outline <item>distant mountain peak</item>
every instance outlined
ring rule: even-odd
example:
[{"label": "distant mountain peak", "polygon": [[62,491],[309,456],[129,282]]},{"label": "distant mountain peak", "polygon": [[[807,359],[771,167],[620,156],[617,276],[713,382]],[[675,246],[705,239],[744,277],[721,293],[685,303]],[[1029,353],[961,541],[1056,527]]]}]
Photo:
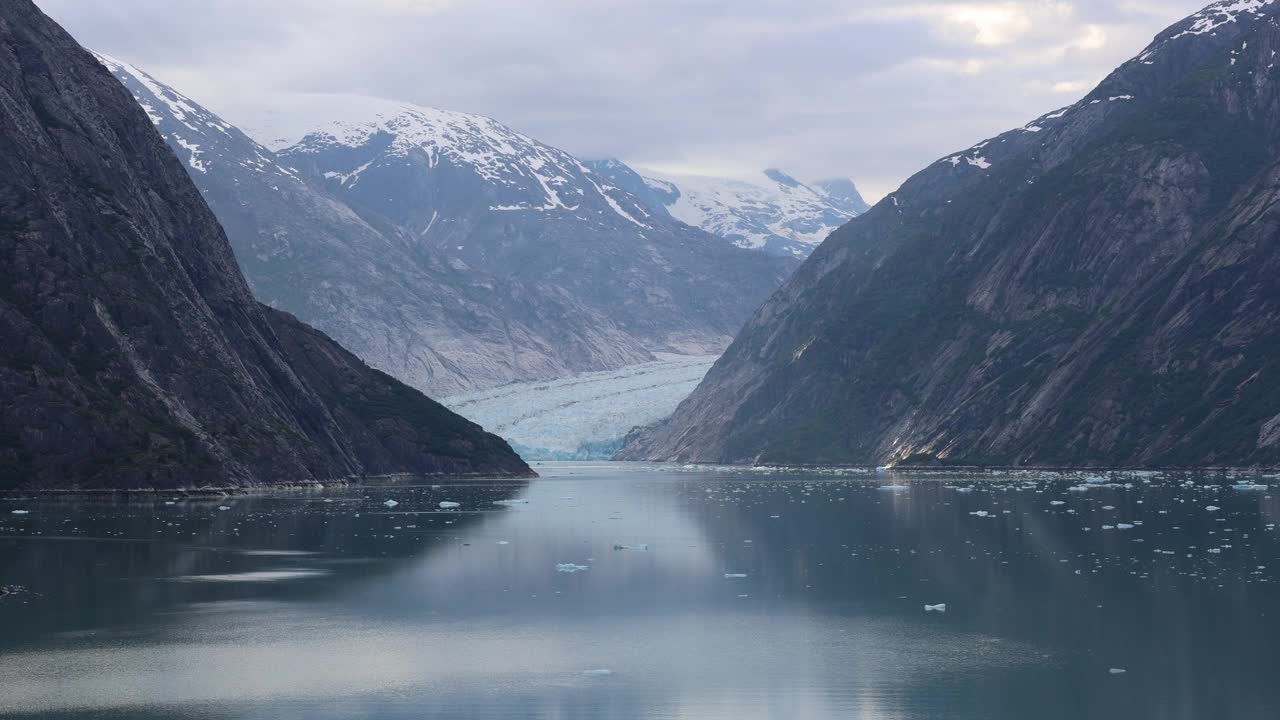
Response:
[{"label": "distant mountain peak", "polygon": [[781,185],[788,187],[801,187],[803,184],[791,176],[779,169],[775,168],[768,168],[762,172],[766,177]]},{"label": "distant mountain peak", "polygon": [[643,169],[638,171],[615,159],[589,163],[594,170],[640,199],[654,212],[667,214],[685,223],[727,239],[736,246],[778,255],[803,258],[840,225],[864,211],[867,207],[851,181],[843,180],[844,185],[805,184],[779,168],[768,168],[752,179],[672,173]]}]

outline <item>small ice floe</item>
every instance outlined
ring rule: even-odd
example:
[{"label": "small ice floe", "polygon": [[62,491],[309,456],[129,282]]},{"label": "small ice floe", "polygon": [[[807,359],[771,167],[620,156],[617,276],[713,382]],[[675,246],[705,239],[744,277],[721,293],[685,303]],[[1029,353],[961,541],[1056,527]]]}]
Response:
[{"label": "small ice floe", "polygon": [[460,503],[451,501],[442,501],[438,503],[438,507],[443,509],[456,508],[460,507]]},{"label": "small ice floe", "polygon": [[909,489],[908,486],[895,484],[880,486],[877,489],[885,491],[901,491]]},{"label": "small ice floe", "polygon": [[1211,505],[1207,505],[1204,509],[1209,512],[1214,512],[1220,510],[1221,508],[1217,506]]},{"label": "small ice floe", "polygon": [[983,510],[973,511],[968,514],[979,517],[986,517],[990,516],[990,512]]},{"label": "small ice floe", "polygon": [[1122,668],[1109,668],[1108,672],[1112,675],[1126,674],[1126,669]]},{"label": "small ice floe", "polygon": [[172,506],[176,504],[175,501],[166,501],[165,500],[164,505],[168,506]]},{"label": "small ice floe", "polygon": [[1086,485],[1078,485],[1066,488],[1070,492],[1087,492],[1090,488]]},{"label": "small ice floe", "polygon": [[1060,506],[1065,504],[1065,501],[1058,500],[1054,500],[1049,503],[1052,506]]},{"label": "small ice floe", "polygon": [[933,604],[935,605],[925,604],[924,607],[924,611],[929,612],[941,612],[945,613],[947,609],[946,603]]},{"label": "small ice floe", "polygon": [[1136,527],[1132,524],[1128,523],[1118,523],[1115,528],[1122,530],[1127,530]]},{"label": "small ice floe", "polygon": [[229,506],[222,505],[217,508],[220,511],[224,511],[231,510]]},{"label": "small ice floe", "polygon": [[510,545],[509,541],[505,540],[500,540],[495,544],[500,545]]},{"label": "small ice floe", "polygon": [[610,669],[600,668],[602,669],[595,669],[583,671],[583,675],[595,677],[609,676],[613,675],[613,671]]},{"label": "small ice floe", "polygon": [[509,506],[525,504],[529,504],[529,500],[525,499],[510,499],[508,500],[497,500],[494,504],[498,505]]},{"label": "small ice floe", "polygon": [[742,573],[724,573],[724,578],[728,579],[735,578],[746,578],[748,574]]},{"label": "small ice floe", "polygon": [[1247,483],[1241,483],[1232,485],[1233,489],[1241,491],[1263,491],[1268,489],[1267,485]]},{"label": "small ice floe", "polygon": [[11,514],[18,515],[22,515],[29,514],[29,511],[25,510],[17,509],[19,510],[15,510],[11,511]]},{"label": "small ice floe", "polygon": [[1089,484],[1102,484],[1106,482],[1106,478],[1099,476],[1090,476],[1085,479],[1085,482]]},{"label": "small ice floe", "polygon": [[392,499],[387,499],[383,504],[388,508],[392,508],[396,507],[399,503]]},{"label": "small ice floe", "polygon": [[585,565],[579,565],[572,563],[560,563],[555,566],[556,572],[571,573],[576,573],[576,572],[589,570],[589,566]]}]

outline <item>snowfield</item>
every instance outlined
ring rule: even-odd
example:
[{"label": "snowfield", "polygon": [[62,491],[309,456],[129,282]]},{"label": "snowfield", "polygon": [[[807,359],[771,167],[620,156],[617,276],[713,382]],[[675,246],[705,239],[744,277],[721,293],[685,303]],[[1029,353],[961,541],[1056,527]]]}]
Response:
[{"label": "snowfield", "polygon": [[681,401],[688,396],[714,363],[716,356],[693,356],[661,354],[658,361],[631,366],[613,371],[593,372],[551,381],[515,383],[492,389],[459,395],[441,400],[446,406],[508,440],[526,460],[569,459],[608,459],[620,447],[623,436],[635,426],[649,424],[670,415]]}]

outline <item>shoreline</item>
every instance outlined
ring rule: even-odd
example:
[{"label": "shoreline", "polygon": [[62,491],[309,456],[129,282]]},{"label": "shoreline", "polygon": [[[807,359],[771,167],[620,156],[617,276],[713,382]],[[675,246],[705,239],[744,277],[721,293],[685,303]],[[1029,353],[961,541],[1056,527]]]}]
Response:
[{"label": "shoreline", "polygon": [[333,480],[245,485],[157,488],[28,488],[0,489],[0,499],[35,497],[52,498],[99,498],[139,496],[144,497],[176,496],[199,499],[266,494],[276,492],[313,492],[335,487],[390,484],[407,480],[440,481],[446,482],[464,480],[487,481],[526,481],[538,478],[538,474],[531,469],[529,474],[494,475],[489,473],[428,475],[413,473],[401,473],[343,478]]}]

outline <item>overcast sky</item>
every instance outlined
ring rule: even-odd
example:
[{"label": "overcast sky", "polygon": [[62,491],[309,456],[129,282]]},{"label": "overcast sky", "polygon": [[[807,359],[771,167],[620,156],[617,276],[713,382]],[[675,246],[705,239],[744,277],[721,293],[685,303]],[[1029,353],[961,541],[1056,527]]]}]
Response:
[{"label": "overcast sky", "polygon": [[928,162],[1076,100],[1117,65],[1137,53],[1163,28],[1204,5],[1208,0],[1014,0],[1007,2],[926,0],[81,0],[36,0],[86,46],[131,62],[232,121],[246,126],[292,93],[355,93],[489,115],[519,130],[585,158],[619,157],[631,163],[671,171],[744,176],[763,167],[779,166],[804,180],[848,175],[872,198],[879,198]]}]

